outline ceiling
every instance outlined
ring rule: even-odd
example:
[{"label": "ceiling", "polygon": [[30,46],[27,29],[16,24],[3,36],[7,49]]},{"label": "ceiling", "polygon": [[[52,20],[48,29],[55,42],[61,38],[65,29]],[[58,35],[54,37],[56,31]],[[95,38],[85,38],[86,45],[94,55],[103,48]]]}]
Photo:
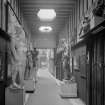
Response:
[{"label": "ceiling", "polygon": [[[54,47],[55,45],[50,45],[50,44],[54,44],[56,42],[57,37],[64,26],[67,19],[68,20],[68,17],[71,15],[72,15],[72,12],[76,2],[76,0],[20,0],[21,11],[22,10],[23,14],[27,22],[28,26],[30,28],[31,34],[33,35],[31,37],[32,37],[32,39],[34,39],[35,42],[35,39],[40,39],[41,40],[41,43],[40,44],[42,44],[41,46],[43,47],[42,45],[45,44],[44,47],[48,47],[48,43],[49,43],[49,47]],[[51,22],[43,22],[39,20],[39,18],[37,17],[37,13],[39,11],[39,9],[55,9],[56,12],[56,18],[52,21]],[[45,33],[41,33],[41,32],[39,32],[39,30],[38,30],[39,26],[41,26],[41,25],[50,25],[53,28],[53,31],[49,33],[47,33],[45,34]],[[51,40],[53,43],[50,43]],[[46,41],[47,43],[45,44]],[[45,42],[43,43],[43,41]],[[38,44],[36,44],[38,46]],[[47,42],[48,39],[48,42]],[[47,44],[47,46],[46,45]],[[39,46],[40,47],[40,45]],[[37,41],[38,42],[38,41]]]}]

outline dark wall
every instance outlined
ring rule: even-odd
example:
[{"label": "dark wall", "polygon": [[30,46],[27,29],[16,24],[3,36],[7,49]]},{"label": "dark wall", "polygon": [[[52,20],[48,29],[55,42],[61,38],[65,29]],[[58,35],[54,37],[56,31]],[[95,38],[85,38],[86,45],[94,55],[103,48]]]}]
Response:
[{"label": "dark wall", "polygon": [[73,64],[73,73],[76,78],[77,84],[78,88],[77,86],[78,90],[78,95],[86,104],[86,90],[87,92],[86,87],[86,46],[87,45],[83,44],[77,47],[72,49]]}]

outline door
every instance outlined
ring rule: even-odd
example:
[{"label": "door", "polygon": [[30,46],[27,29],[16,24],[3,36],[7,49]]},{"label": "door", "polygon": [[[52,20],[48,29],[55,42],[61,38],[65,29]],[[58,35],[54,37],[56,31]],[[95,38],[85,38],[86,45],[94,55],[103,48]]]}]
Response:
[{"label": "door", "polygon": [[90,101],[91,105],[105,105],[105,101],[104,103],[105,97],[105,90],[104,92],[105,84],[105,77],[104,73],[105,75],[104,66],[103,64],[105,64],[105,39],[103,34],[101,37],[99,37],[95,38],[92,44],[94,45],[92,46],[91,47],[91,54],[90,52],[91,58],[91,62],[90,77]]}]

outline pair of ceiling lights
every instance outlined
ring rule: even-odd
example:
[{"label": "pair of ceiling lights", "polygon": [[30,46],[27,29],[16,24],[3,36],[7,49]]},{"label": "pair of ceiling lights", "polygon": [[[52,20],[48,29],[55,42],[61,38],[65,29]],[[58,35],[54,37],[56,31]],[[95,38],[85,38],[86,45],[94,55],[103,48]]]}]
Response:
[{"label": "pair of ceiling lights", "polygon": [[[54,9],[40,9],[38,13],[37,14],[37,15],[41,21],[51,21],[56,17],[56,13]],[[52,31],[52,27],[50,26],[40,26],[39,29],[39,31],[44,32],[51,32]]]}]

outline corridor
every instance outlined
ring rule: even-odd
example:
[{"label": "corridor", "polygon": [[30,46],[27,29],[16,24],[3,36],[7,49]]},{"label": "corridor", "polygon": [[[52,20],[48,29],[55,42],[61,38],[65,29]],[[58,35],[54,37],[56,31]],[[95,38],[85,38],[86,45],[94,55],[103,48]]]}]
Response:
[{"label": "corridor", "polygon": [[[0,105],[105,105],[105,0],[0,0]],[[37,76],[38,82],[36,79],[36,72],[38,70]]]},{"label": "corridor", "polygon": [[70,99],[69,98],[67,99],[62,99],[60,96],[60,84],[59,86],[60,81],[56,79],[52,76],[48,70],[49,69],[39,69],[38,74],[38,82],[36,86],[36,92],[35,90],[34,94],[29,94],[29,98],[28,96],[26,105],[85,105],[79,100],[81,99],[72,99],[74,98]]}]

